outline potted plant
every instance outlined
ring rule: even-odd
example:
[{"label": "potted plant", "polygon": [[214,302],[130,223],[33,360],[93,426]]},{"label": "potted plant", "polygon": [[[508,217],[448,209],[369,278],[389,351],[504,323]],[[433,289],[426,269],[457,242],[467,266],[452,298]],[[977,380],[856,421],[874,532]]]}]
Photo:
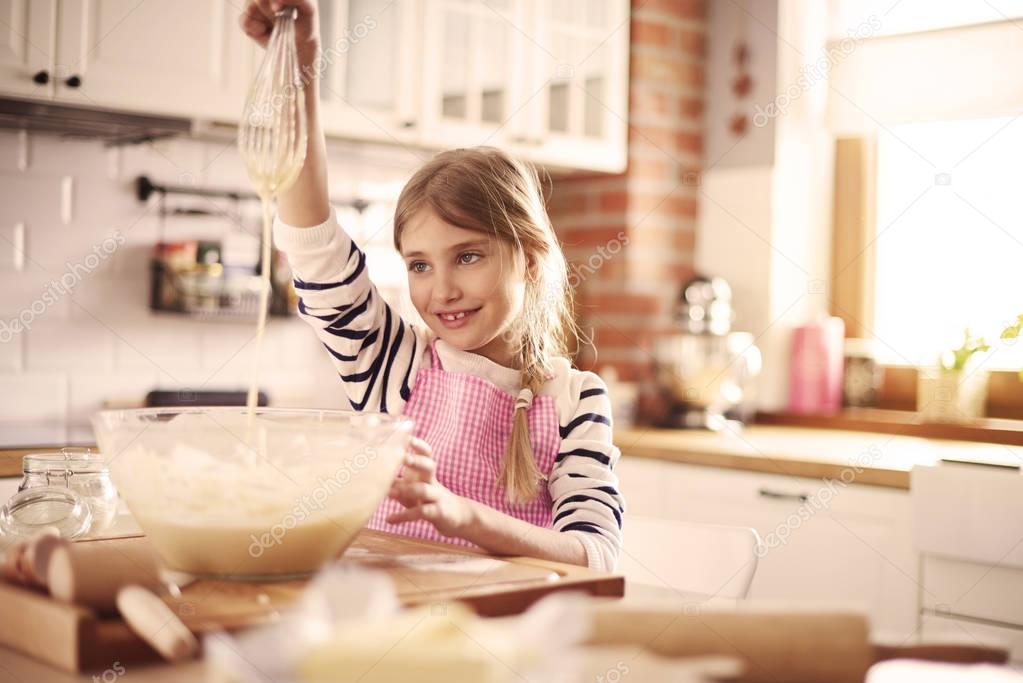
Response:
[{"label": "potted plant", "polygon": [[975,337],[968,327],[964,332],[963,342],[959,347],[942,353],[935,368],[922,368],[918,369],[917,409],[924,421],[953,422],[969,421],[983,416],[988,378],[987,372],[977,367],[975,356],[991,349],[982,337]]},{"label": "potted plant", "polygon": [[[922,368],[918,369],[917,409],[925,421],[964,421],[982,417],[984,413],[988,378],[988,373],[977,366],[977,354],[988,352],[990,347],[981,336],[976,338],[968,327],[964,332],[963,342],[958,348],[942,353],[936,368]],[[1023,314],[1019,314],[1013,323],[1008,324],[1000,333],[1000,339],[1007,342],[1023,337]],[[1019,378],[1023,382],[1023,367],[1019,371]]]}]

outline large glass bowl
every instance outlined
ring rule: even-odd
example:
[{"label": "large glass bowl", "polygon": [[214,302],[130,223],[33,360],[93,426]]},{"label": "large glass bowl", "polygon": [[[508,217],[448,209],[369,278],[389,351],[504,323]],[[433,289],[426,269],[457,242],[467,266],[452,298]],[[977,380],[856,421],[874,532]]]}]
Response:
[{"label": "large glass bowl", "polygon": [[412,420],[383,414],[301,409],[257,409],[251,417],[245,407],[200,407],[171,409],[108,410],[91,418],[100,450],[108,464],[115,485],[140,526],[168,568],[208,577],[248,579],[279,578],[309,574],[344,551],[382,502],[400,465],[412,432]]}]

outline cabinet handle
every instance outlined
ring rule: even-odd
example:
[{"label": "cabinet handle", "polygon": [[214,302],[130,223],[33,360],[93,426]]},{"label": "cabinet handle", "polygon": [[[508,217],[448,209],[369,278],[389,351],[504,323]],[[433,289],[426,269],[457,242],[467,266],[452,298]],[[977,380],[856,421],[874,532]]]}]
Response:
[{"label": "cabinet handle", "polygon": [[809,496],[805,494],[786,493],[782,492],[774,491],[764,488],[759,489],[759,496],[775,499],[796,500],[802,502],[808,502]]},{"label": "cabinet handle", "polygon": [[50,78],[48,71],[42,70],[34,74],[32,77],[33,82],[39,85],[45,85],[49,82]]},{"label": "cabinet handle", "polygon": [[72,75],[65,80],[65,85],[70,88],[77,88],[81,86],[82,80],[80,76],[76,75]]},{"label": "cabinet handle", "polygon": [[405,120],[400,122],[400,126],[405,129],[410,129],[415,127],[416,123],[414,120]]}]

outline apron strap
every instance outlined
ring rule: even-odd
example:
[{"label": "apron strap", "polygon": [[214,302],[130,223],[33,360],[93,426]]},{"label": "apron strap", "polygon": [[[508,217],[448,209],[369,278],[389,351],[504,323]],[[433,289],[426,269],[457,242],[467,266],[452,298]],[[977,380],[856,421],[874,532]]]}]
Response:
[{"label": "apron strap", "polygon": [[435,337],[432,341],[430,345],[431,353],[431,359],[432,363],[431,367],[435,369],[443,369],[443,367],[438,353],[436,347],[437,342],[440,338]]}]

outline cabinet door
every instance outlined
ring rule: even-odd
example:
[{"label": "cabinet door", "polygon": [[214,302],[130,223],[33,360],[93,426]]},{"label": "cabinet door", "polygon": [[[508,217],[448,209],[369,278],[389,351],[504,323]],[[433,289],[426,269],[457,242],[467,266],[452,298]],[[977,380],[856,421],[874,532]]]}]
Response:
[{"label": "cabinet door", "polygon": [[327,134],[342,137],[405,143],[414,142],[418,134],[418,103],[420,34],[422,7],[420,0],[322,0],[319,4],[323,57],[320,67],[322,123]]},{"label": "cabinet door", "polygon": [[[239,7],[229,0],[179,0],[175,2],[141,2],[134,0],[60,0],[56,99],[86,106],[115,108],[153,113],[235,121],[240,118],[258,47],[244,36],[237,23]],[[82,84],[75,88],[66,80],[77,75]]]},{"label": "cabinet door", "polygon": [[565,0],[560,2],[541,2],[536,5],[535,32],[537,47],[533,51],[533,82],[540,84],[539,94],[530,103],[530,133],[525,142],[535,147],[534,158],[550,165],[571,167],[584,159],[588,168],[617,172],[624,170],[627,161],[628,73],[629,51],[629,2],[620,0]]},{"label": "cabinet door", "polygon": [[528,71],[525,66],[530,20],[528,13],[529,3],[519,0],[497,0],[484,3],[477,0],[432,0],[426,4],[424,18],[424,60],[422,110],[424,122],[423,139],[425,144],[441,148],[481,145],[507,146],[512,140],[525,134],[528,124],[526,105],[530,97]]},{"label": "cabinet door", "polygon": [[[632,552],[640,563],[646,553],[655,558],[647,569],[652,577],[675,554],[684,554],[686,550],[672,544],[672,538],[661,538],[657,547],[630,549],[629,513],[671,520],[754,527],[765,544],[750,591],[750,598],[862,607],[868,611],[874,633],[885,640],[909,638],[916,626],[917,557],[912,544],[910,502],[907,492],[853,484],[829,483],[819,480],[662,462],[657,468],[639,467],[625,455],[619,465],[622,490],[627,502],[624,529],[626,551]],[[641,500],[635,509],[628,501]]]},{"label": "cabinet door", "polygon": [[53,91],[53,79],[44,84],[33,82],[33,76],[40,72],[48,73],[52,70],[53,50],[51,28],[53,24],[56,0],[0,0],[0,94],[17,97],[50,98]]}]

